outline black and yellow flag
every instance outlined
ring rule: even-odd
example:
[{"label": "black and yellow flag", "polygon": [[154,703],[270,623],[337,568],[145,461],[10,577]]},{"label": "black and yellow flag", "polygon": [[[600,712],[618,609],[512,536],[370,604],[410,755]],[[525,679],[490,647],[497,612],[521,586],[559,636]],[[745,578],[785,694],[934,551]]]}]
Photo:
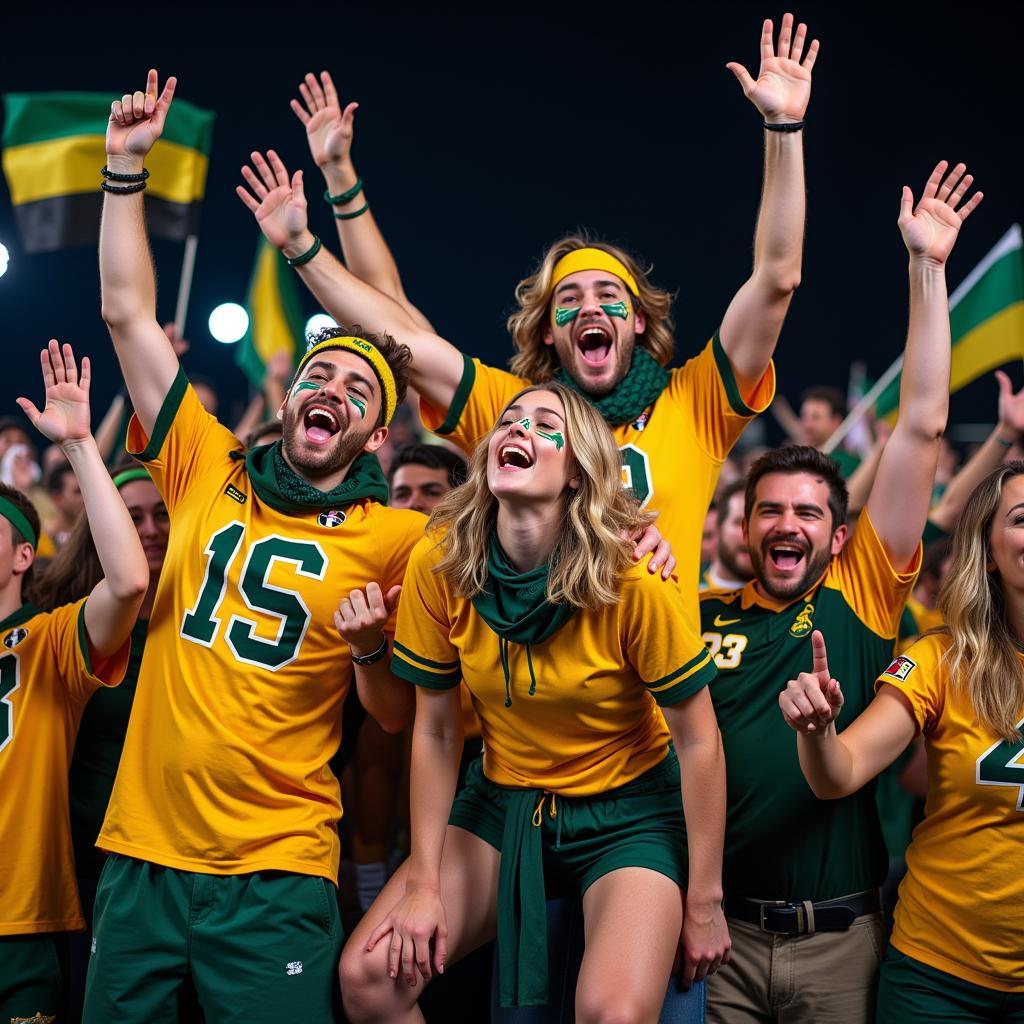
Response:
[{"label": "black and yellow flag", "polygon": [[[28,252],[43,252],[98,242],[102,196],[100,171],[105,161],[104,135],[110,112],[112,93],[55,92],[51,93],[12,93],[5,96],[2,163],[23,248]],[[169,110],[162,135],[145,161],[151,175],[145,195],[147,222],[151,235],[178,240],[196,232],[200,204],[203,197],[215,115],[178,99]]]}]

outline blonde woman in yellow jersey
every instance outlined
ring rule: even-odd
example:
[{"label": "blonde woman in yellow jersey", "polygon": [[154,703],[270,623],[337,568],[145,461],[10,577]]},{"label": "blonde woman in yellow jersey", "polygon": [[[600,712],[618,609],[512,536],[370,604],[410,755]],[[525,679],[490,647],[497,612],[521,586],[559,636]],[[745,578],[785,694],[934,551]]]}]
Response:
[{"label": "blonde woman in yellow jersey", "polygon": [[907,854],[907,874],[901,883],[890,947],[882,967],[877,1014],[878,1024],[904,1024],[909,1021],[1005,1024],[1024,1021],[1024,693],[1024,462],[1012,462],[989,475],[970,496],[953,536],[953,561],[938,598],[945,626],[921,638],[887,667],[877,680],[875,700],[838,736],[834,724],[844,702],[839,683],[829,677],[824,641],[817,637],[814,670],[789,683],[779,700],[785,717],[797,731],[801,767],[816,795],[829,800],[856,791],[897,758],[918,734],[923,735],[928,759],[929,786],[924,821],[916,827]]},{"label": "blonde woman in yellow jersey", "polygon": [[17,490],[0,484],[0,788],[4,794],[0,809],[0,1020],[57,1020],[61,982],[54,942],[55,933],[81,930],[85,926],[78,898],[68,814],[68,772],[76,734],[87,701],[99,687],[119,684],[127,666],[131,630],[149,583],[146,559],[130,516],[107,472],[90,429],[89,404],[90,364],[83,359],[80,376],[71,347],[51,341],[41,357],[46,399],[42,412],[27,398],[18,402],[36,428],[59,447],[77,475],[103,576],[80,600],[42,612],[31,603],[33,563],[40,532],[39,518],[29,499]]},{"label": "blonde woman in yellow jersey", "polygon": [[[471,460],[468,483],[448,496],[432,516],[433,528],[410,557],[396,636],[393,672],[418,685],[411,777],[412,854],[357,929],[342,956],[340,988],[351,1021],[418,1019],[417,997],[433,974],[498,934],[501,1002],[505,1006],[543,1005],[548,997],[544,875],[555,875],[583,894],[586,946],[576,997],[577,1020],[602,1020],[611,1006],[622,1019],[657,1019],[681,933],[688,979],[701,979],[728,957],[729,940],[721,908],[721,848],[724,823],[724,762],[706,684],[716,670],[687,618],[679,587],[630,565],[629,545],[620,540],[646,518],[621,485],[614,441],[596,410],[568,388],[550,384],[516,394]],[[453,805],[461,741],[460,678],[466,682],[481,720],[485,751]]]}]

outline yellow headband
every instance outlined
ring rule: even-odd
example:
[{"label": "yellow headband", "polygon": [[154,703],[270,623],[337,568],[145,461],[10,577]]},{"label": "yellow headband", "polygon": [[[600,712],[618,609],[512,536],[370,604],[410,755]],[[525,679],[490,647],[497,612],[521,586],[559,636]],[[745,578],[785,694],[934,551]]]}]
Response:
[{"label": "yellow headband", "polygon": [[397,391],[393,373],[385,358],[374,345],[361,338],[350,336],[342,336],[322,341],[309,348],[301,360],[296,373],[296,377],[300,376],[304,368],[314,355],[332,349],[340,349],[350,351],[360,356],[370,364],[381,386],[385,412],[384,423],[389,425],[397,407]]},{"label": "yellow headband", "polygon": [[577,272],[587,270],[604,270],[621,279],[635,297],[639,298],[638,287],[634,278],[622,262],[611,254],[601,249],[589,247],[574,250],[561,257],[553,267],[551,287],[552,292],[559,283],[568,276]]}]

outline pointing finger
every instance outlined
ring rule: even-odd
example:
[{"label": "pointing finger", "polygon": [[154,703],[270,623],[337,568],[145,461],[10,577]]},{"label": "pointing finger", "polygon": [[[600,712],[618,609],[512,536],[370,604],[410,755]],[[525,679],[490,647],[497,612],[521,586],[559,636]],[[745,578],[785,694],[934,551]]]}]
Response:
[{"label": "pointing finger", "polygon": [[823,688],[827,685],[831,677],[828,668],[826,647],[823,635],[820,630],[815,630],[812,634],[812,644],[813,672],[818,678]]}]

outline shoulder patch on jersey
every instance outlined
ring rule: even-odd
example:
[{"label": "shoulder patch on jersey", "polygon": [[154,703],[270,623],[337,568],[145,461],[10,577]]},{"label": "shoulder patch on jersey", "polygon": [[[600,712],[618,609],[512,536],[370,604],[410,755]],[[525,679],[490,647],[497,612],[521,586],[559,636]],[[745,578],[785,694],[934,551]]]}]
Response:
[{"label": "shoulder patch on jersey", "polygon": [[916,662],[908,657],[902,655],[895,658],[891,664],[885,669],[883,674],[893,677],[900,680],[906,680],[910,673],[917,667]]},{"label": "shoulder patch on jersey", "polygon": [[332,510],[323,512],[318,515],[317,521],[320,526],[332,528],[342,525],[346,520],[347,517],[345,512],[340,510]]},{"label": "shoulder patch on jersey", "polygon": [[19,627],[10,631],[3,639],[3,645],[9,649],[14,648],[28,636],[28,630]]},{"label": "shoulder patch on jersey", "polygon": [[228,484],[224,493],[238,503],[243,505],[247,500],[247,496],[240,490],[231,484]]},{"label": "shoulder patch on jersey", "polygon": [[809,634],[813,629],[813,621],[814,605],[811,603],[807,603],[797,616],[790,628],[789,632],[794,637],[800,638]]}]

